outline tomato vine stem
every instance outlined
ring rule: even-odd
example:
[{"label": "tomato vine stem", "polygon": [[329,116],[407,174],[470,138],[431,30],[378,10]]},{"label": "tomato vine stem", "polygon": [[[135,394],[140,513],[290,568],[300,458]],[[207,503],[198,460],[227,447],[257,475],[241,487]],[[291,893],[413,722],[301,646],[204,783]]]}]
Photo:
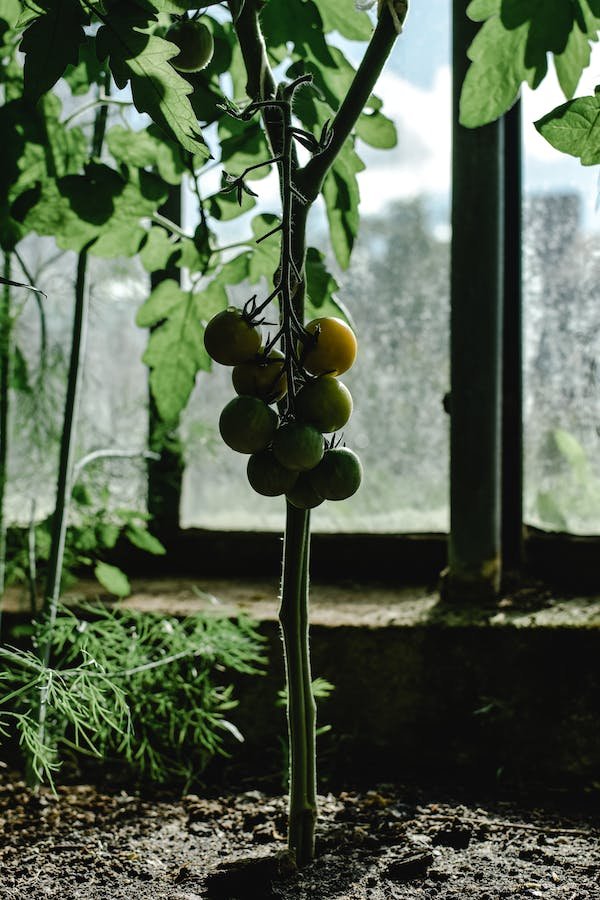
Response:
[{"label": "tomato vine stem", "polygon": [[[302,75],[290,84],[277,86],[267,56],[259,19],[260,1],[246,0],[238,16],[233,2],[229,5],[247,74],[247,91],[252,103],[241,113],[228,105],[228,111],[242,120],[260,110],[272,157],[278,168],[282,208],[281,223],[271,234],[281,230],[280,263],[274,279],[274,289],[266,300],[252,311],[258,316],[275,297],[279,297],[281,329],[269,348],[281,337],[288,388],[284,418],[294,418],[297,383],[308,379],[302,365],[303,350],[298,352],[298,341],[306,349],[307,337],[304,327],[306,232],[308,212],[320,192],[324,179],[356,123],[370,95],[397,36],[396,25],[387,6],[382,7],[374,33],[348,92],[331,124],[326,122],[318,139],[292,124],[292,103],[295,90],[313,81],[311,75]],[[310,862],[314,856],[314,833],[317,814],[316,785],[316,715],[311,676],[309,638],[309,569],[310,511],[295,507],[287,501],[280,611],[279,615],[283,639],[287,688],[290,770],[288,845],[299,866]],[[303,168],[299,166],[294,140],[298,141],[313,155]],[[232,186],[244,190],[242,180],[231,179]]]}]

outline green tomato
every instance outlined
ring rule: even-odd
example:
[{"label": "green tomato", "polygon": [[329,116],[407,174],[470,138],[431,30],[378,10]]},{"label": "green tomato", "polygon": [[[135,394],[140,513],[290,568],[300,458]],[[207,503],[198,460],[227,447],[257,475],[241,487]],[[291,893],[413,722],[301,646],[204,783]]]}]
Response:
[{"label": "green tomato", "polygon": [[214,316],[206,326],[204,334],[204,343],[209,356],[215,361],[224,365],[234,366],[252,359],[258,353],[261,343],[261,335],[257,328],[249,323],[241,310],[234,307],[229,307]]},{"label": "green tomato", "polygon": [[278,419],[277,413],[270,407],[262,401],[256,398],[245,396],[239,396],[230,401],[223,409],[219,421],[219,429],[224,442],[232,449],[245,454],[252,454],[266,448],[273,438],[277,427]]},{"label": "green tomato", "polygon": [[309,474],[309,480],[314,488],[324,499],[333,500],[344,500],[356,493],[362,481],[362,466],[356,453],[349,448],[341,447],[326,451],[320,463]]},{"label": "green tomato", "polygon": [[324,440],[322,434],[310,425],[294,421],[291,421],[281,426],[277,431],[273,439],[273,451],[278,461],[285,467],[294,471],[303,471],[311,469],[318,464],[324,454]]},{"label": "green tomato", "polygon": [[316,490],[309,478],[310,473],[301,473],[292,489],[286,493],[287,500],[295,507],[301,509],[311,509],[316,507],[323,503],[324,499]]},{"label": "green tomato", "polygon": [[255,359],[235,366],[232,373],[232,380],[234,388],[239,395],[247,395],[257,397],[268,403],[273,403],[283,399],[287,390],[287,379],[284,371],[285,357],[279,350],[272,349],[266,357],[262,353]]},{"label": "green tomato", "polygon": [[183,73],[192,73],[200,71],[206,67],[211,60],[214,52],[214,43],[211,31],[205,24],[197,20],[184,18],[172,24],[165,34],[165,39],[176,45],[179,49],[179,54],[169,60],[174,68]]},{"label": "green tomato", "polygon": [[271,449],[266,449],[250,456],[247,466],[247,475],[249,483],[257,493],[267,496],[278,496],[284,494],[292,489],[298,477],[298,473],[287,469],[279,463]]},{"label": "green tomato", "polygon": [[323,433],[330,433],[340,430],[348,421],[353,411],[353,402],[350,392],[346,386],[335,377],[331,375],[324,375],[312,381],[307,383],[299,392],[296,398],[296,412],[299,419],[312,425]]}]

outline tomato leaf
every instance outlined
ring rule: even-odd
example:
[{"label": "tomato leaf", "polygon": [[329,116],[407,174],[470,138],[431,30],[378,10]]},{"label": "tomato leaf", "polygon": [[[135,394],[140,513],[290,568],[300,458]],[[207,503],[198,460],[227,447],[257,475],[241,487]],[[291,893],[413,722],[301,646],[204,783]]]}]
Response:
[{"label": "tomato leaf", "polygon": [[100,59],[109,56],[110,67],[118,87],[123,88],[130,82],[134,104],[139,112],[146,112],[161,129],[171,135],[187,150],[208,159],[210,153],[203,140],[199,126],[188,96],[192,90],[191,86],[173,67],[168,61],[179,52],[174,45],[139,26],[139,15],[131,13],[130,4],[116,4],[111,11],[111,16],[100,29],[97,36],[97,51]]},{"label": "tomato leaf", "polygon": [[197,293],[183,291],[175,280],[167,279],[156,288],[138,312],[135,323],[143,327],[156,326],[150,335],[148,346],[143,359],[150,369],[150,386],[161,418],[168,423],[175,423],[186,405],[194,385],[198,371],[211,369],[210,359],[204,347],[204,323],[214,314],[227,306],[227,295],[223,286],[217,282],[211,282],[204,290]]},{"label": "tomato leaf", "polygon": [[366,143],[373,147],[384,149],[391,149],[397,145],[397,133],[395,124],[378,110],[376,109],[370,112],[363,112],[359,117],[356,127],[356,135]]},{"label": "tomato leaf", "polygon": [[161,271],[167,268],[169,264],[175,262],[174,254],[181,255],[181,246],[179,242],[173,241],[165,229],[161,227],[152,227],[145,239],[140,245],[139,254],[140,259],[145,269],[149,272]]},{"label": "tomato leaf", "polygon": [[363,163],[353,149],[351,141],[347,141],[334,163],[324,182],[322,192],[325,201],[332,245],[336,258],[342,268],[347,268],[355,238],[358,232],[359,220],[358,207],[360,198],[356,174],[365,168]]},{"label": "tomato leaf", "polygon": [[89,19],[78,0],[38,0],[30,6],[39,14],[24,32],[20,48],[25,55],[24,70],[25,95],[34,102],[46,92],[52,88],[70,64],[74,65],[78,62],[79,46],[85,39],[84,25],[88,24]]},{"label": "tomato leaf", "polygon": [[535,126],[539,133],[556,149],[580,158],[582,165],[595,165],[600,163],[600,90],[592,96],[585,96],[566,102],[535,122]]},{"label": "tomato leaf", "polygon": [[370,39],[373,29],[372,23],[367,13],[357,10],[355,0],[319,0],[319,9],[323,22],[324,32],[336,31],[342,36],[351,40],[366,41]]},{"label": "tomato leaf", "polygon": [[467,127],[475,127],[493,121],[509,109],[515,101],[522,82],[535,89],[547,74],[547,54],[553,53],[561,86],[567,98],[572,96],[584,68],[589,64],[591,40],[596,40],[600,22],[598,4],[589,0],[580,0],[577,4],[559,0],[474,0],[467,9],[470,19],[484,22],[467,52],[471,62],[463,85],[460,104],[460,123]]},{"label": "tomato leaf", "polygon": [[119,597],[127,597],[131,592],[131,588],[130,583],[126,575],[118,568],[103,562],[98,562],[95,567],[94,572],[96,578],[103,587],[110,593]]},{"label": "tomato leaf", "polygon": [[129,523],[126,527],[125,534],[129,541],[137,547],[153,555],[164,555],[166,551],[162,543],[145,528],[138,526],[133,523]]},{"label": "tomato leaf", "polygon": [[310,300],[314,307],[319,307],[323,305],[340,286],[326,267],[324,254],[314,247],[307,248],[306,263],[306,271],[307,293]]},{"label": "tomato leaf", "polygon": [[136,131],[118,125],[112,127],[106,134],[106,145],[115,160],[137,168],[154,168],[164,180],[171,184],[175,185],[180,183],[182,175],[186,168],[180,145],[172,141],[167,140],[160,130],[154,126]]}]

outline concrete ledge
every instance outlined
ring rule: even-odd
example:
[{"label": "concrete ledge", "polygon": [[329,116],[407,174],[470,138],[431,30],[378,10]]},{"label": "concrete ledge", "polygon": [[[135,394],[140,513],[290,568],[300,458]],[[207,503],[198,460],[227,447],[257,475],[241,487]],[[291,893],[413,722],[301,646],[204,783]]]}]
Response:
[{"label": "concrete ledge", "polygon": [[[321,772],[342,777],[373,773],[380,778],[405,777],[409,771],[442,778],[451,774],[516,783],[556,785],[574,781],[592,785],[600,774],[600,597],[566,599],[527,591],[502,599],[495,608],[450,609],[439,603],[436,593],[420,588],[395,589],[358,584],[338,585],[313,584],[311,596],[313,674],[328,678],[337,689],[321,707],[320,719],[333,728],[321,741]],[[285,732],[283,713],[275,708],[276,694],[284,682],[277,614],[278,583],[274,580],[162,580],[134,582],[134,594],[123,604],[144,611],[181,616],[201,611],[234,616],[242,611],[258,621],[268,641],[269,670],[265,678],[240,678],[236,691],[241,703],[234,719],[246,736],[245,757],[264,770],[281,765],[280,738]],[[27,597],[11,590],[5,604],[7,619],[27,615]],[[82,583],[65,598],[71,603],[97,596],[97,586]]]}]

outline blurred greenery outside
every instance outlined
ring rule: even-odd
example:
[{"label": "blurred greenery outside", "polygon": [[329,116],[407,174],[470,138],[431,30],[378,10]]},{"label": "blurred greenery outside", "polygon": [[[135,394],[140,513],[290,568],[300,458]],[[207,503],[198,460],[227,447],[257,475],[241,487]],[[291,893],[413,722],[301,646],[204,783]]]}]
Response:
[{"label": "blurred greenery outside", "polygon": [[[340,297],[349,310],[359,335],[360,353],[355,367],[343,377],[355,400],[355,414],[344,436],[363,458],[366,478],[358,495],[342,504],[327,503],[314,512],[314,530],[392,532],[446,531],[448,526],[448,421],[441,401],[448,388],[449,243],[442,210],[427,197],[391,205],[385,213],[364,218],[349,271],[337,274]],[[596,451],[598,414],[597,367],[600,318],[594,298],[600,263],[593,239],[580,229],[578,196],[539,196],[528,199],[525,211],[525,332],[526,522],[545,528],[580,533],[600,532],[600,465]],[[20,391],[13,409],[8,507],[10,520],[27,523],[34,498],[38,518],[51,510],[65,382],[75,257],[65,252],[43,267],[56,253],[49,239],[33,238],[26,245],[29,267],[47,293],[48,350],[45,368],[39,372],[39,321],[30,303],[17,324],[20,347],[27,348],[26,360],[31,391]],[[141,360],[147,335],[134,324],[135,313],[149,292],[148,276],[133,260],[94,260],[91,276],[91,313],[81,405],[78,456],[103,446],[143,451],[147,432],[147,371]],[[212,373],[201,373],[181,426],[186,462],[181,511],[183,525],[223,529],[282,529],[283,502],[254,495],[244,478],[246,458],[232,453],[219,439],[217,423],[220,410],[232,395],[229,370],[216,365]],[[98,506],[145,509],[145,464],[142,458],[96,462],[83,478]],[[240,284],[231,293],[232,303],[243,303],[249,291]],[[323,234],[316,236],[317,246],[323,246]]]}]

